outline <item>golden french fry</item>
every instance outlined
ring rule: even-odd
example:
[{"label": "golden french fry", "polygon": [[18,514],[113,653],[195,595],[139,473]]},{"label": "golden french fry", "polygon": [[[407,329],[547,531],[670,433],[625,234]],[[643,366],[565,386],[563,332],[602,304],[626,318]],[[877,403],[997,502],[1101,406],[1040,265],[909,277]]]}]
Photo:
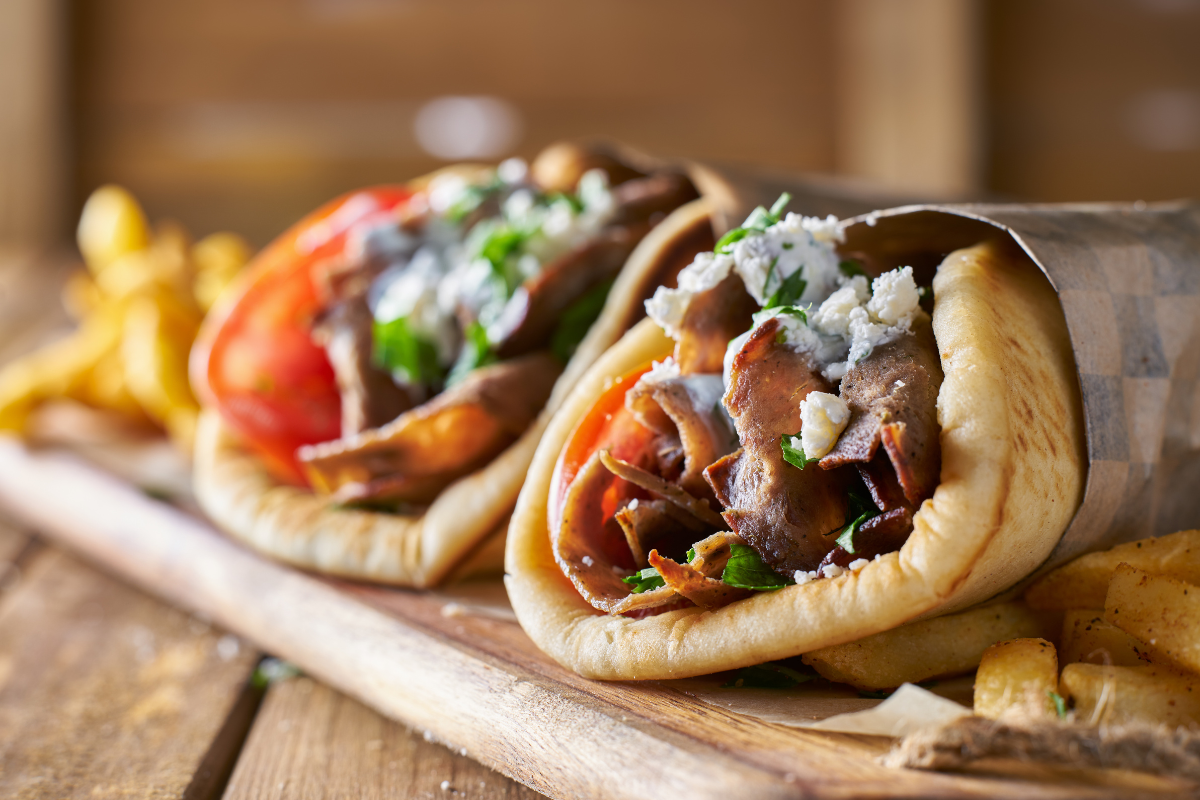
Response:
[{"label": "golden french fry", "polygon": [[[109,397],[112,381],[104,360],[116,353],[121,333],[120,314],[114,309],[102,309],[84,319],[79,329],[67,337],[12,362],[0,370],[0,430],[23,431],[30,413],[45,401],[59,396],[91,403],[93,396]],[[98,368],[106,374],[97,378]]]},{"label": "golden french fry", "polygon": [[1200,680],[1194,675],[1183,674],[1162,666],[1121,667],[1076,663],[1067,665],[1062,672],[1059,691],[1074,710],[1077,721],[1087,724],[1116,724],[1134,722],[1197,727],[1200,723]]},{"label": "golden french fry", "polygon": [[147,248],[150,238],[145,216],[139,204],[127,190],[114,185],[108,185],[95,190],[84,205],[77,232],[77,243],[90,270],[97,276],[120,257]]},{"label": "golden french fry", "polygon": [[190,449],[195,420],[199,407],[192,393],[188,379],[188,359],[191,345],[200,321],[197,311],[165,291],[131,298],[125,315],[121,348],[125,380],[131,394],[150,417],[164,427],[180,445]]},{"label": "golden french fry", "polygon": [[192,248],[191,256],[196,272],[193,290],[195,298],[200,307],[207,312],[221,292],[241,270],[250,259],[252,251],[248,243],[240,236],[228,232],[213,234],[197,242]]},{"label": "golden french fry", "polygon": [[1103,607],[1109,584],[1117,565],[1124,562],[1138,568],[1200,584],[1200,530],[1187,530],[1156,538],[1146,539],[1116,546],[1110,550],[1084,555],[1048,573],[1033,584],[1024,597],[1031,607],[1044,609],[1097,608]]},{"label": "golden french fry", "polygon": [[803,661],[812,666],[825,678],[870,690],[896,687],[905,682],[916,683],[927,679],[965,673],[977,667],[985,650],[995,642],[1022,637],[1053,637],[1059,626],[1057,615],[1035,612],[1019,601],[977,608],[959,613],[915,622],[856,641],[813,651],[803,656]]},{"label": "golden french fry", "polygon": [[1118,566],[1111,581],[1105,605],[1105,619],[1141,642],[1155,663],[1168,663],[1187,671],[1200,672],[1200,587],[1169,576],[1152,574],[1123,563]]},{"label": "golden french fry", "polygon": [[1056,712],[1052,697],[1058,686],[1058,659],[1054,644],[1040,638],[1017,638],[993,644],[984,651],[976,674],[974,690],[974,714],[994,719],[1011,714],[1039,717],[1054,715]]},{"label": "golden french fry", "polygon": [[1138,666],[1149,663],[1149,656],[1138,641],[1120,629],[1105,621],[1103,609],[1077,609],[1065,611],[1059,656],[1062,664],[1081,662],[1101,665]]},{"label": "golden french fry", "polygon": [[80,270],[71,274],[64,285],[61,297],[63,305],[70,317],[78,322],[98,309],[104,300],[103,294],[93,278],[86,270]]}]

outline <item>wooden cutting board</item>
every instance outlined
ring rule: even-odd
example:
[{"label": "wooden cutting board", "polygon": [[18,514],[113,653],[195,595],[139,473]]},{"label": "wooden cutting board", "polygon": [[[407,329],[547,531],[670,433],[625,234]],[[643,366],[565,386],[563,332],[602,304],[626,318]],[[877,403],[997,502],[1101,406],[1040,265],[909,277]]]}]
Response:
[{"label": "wooden cutting board", "polygon": [[33,451],[13,438],[0,438],[0,504],[24,523],[82,553],[118,575],[299,665],[303,670],[465,754],[554,798],[610,798],[871,797],[1026,798],[1113,797],[1180,788],[1153,777],[1112,771],[1048,772],[1012,764],[988,764],[993,773],[951,774],[886,769],[874,761],[892,745],[887,738],[816,732],[769,723],[706,703],[671,685],[656,683],[605,683],[579,678],[542,655],[500,605],[475,603],[472,596],[499,593],[500,586],[473,585],[436,593],[365,586],[319,578],[273,563],[225,538],[201,519],[157,499],[77,456],[59,451]]}]

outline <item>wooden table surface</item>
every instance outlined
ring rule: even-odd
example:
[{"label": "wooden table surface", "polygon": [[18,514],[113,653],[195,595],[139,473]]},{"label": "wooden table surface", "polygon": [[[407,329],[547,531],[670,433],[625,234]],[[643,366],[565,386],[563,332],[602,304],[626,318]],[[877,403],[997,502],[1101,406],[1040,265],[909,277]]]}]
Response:
[{"label": "wooden table surface", "polygon": [[[165,798],[249,800],[368,798],[533,798],[541,795],[374,712],[363,705],[303,675],[278,677],[287,671],[260,668],[266,655],[240,639],[116,580],[5,517],[0,517],[0,798]],[[67,322],[56,300],[62,279],[76,263],[66,256],[0,247],[0,364],[55,335]],[[277,678],[261,685],[269,673]]]}]

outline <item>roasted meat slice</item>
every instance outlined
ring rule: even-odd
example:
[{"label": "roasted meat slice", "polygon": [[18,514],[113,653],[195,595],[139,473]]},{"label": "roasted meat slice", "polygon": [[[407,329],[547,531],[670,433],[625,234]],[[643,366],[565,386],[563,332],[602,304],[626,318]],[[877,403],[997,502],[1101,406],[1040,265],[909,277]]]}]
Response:
[{"label": "roasted meat slice", "polygon": [[723,400],[733,419],[743,446],[742,450],[713,464],[705,474],[725,510],[723,516],[729,526],[761,555],[767,564],[783,574],[815,568],[836,543],[826,535],[843,525],[847,509],[845,472],[809,468],[801,470],[782,460],[781,437],[800,431],[799,402],[813,391],[829,391],[832,387],[820,374],[810,356],[778,342],[779,322],[772,318],[757,328],[734,358],[729,390]]},{"label": "roasted meat slice", "polygon": [[414,405],[414,398],[396,384],[389,373],[376,367],[372,360],[373,338],[373,319],[364,296],[358,295],[340,301],[331,307],[313,327],[313,340],[324,349],[333,368],[341,399],[342,437],[349,437],[371,428],[379,427],[395,419]]},{"label": "roasted meat slice", "polygon": [[719,374],[692,374],[657,381],[641,381],[626,394],[626,406],[641,423],[664,437],[663,450],[669,452],[680,451],[682,455],[682,468],[673,480],[695,497],[715,500],[702,474],[706,467],[738,447],[737,437],[719,403],[724,388]]},{"label": "roasted meat slice", "polygon": [[664,579],[666,586],[681,596],[704,608],[717,608],[751,595],[754,591],[726,585],[723,581],[706,576],[689,564],[681,564],[669,558],[663,557],[656,551],[652,551],[649,556],[649,562]]},{"label": "roasted meat slice", "polygon": [[932,494],[940,479],[940,447],[936,405],[943,374],[930,319],[922,311],[913,323],[912,332],[878,348],[849,370],[842,381],[840,395],[851,409],[851,420],[832,451],[820,460],[821,467],[828,470],[851,463],[864,464],[871,462],[882,443],[907,501],[915,508]]},{"label": "roasted meat slice", "polygon": [[910,509],[902,507],[887,511],[864,522],[853,535],[853,554],[841,546],[837,546],[825,556],[819,567],[833,564],[845,568],[858,559],[872,560],[875,556],[899,550],[903,545],[913,529],[912,514]]},{"label": "roasted meat slice", "polygon": [[539,273],[519,286],[506,306],[502,317],[488,329],[489,338],[496,343],[496,353],[501,358],[510,358],[545,346],[564,311],[588,290],[615,277],[636,245],[649,229],[647,225],[609,226],[585,244],[572,250],[549,264]]},{"label": "roasted meat slice", "polygon": [[753,314],[759,309],[757,303],[745,289],[743,280],[737,274],[731,274],[716,286],[692,297],[680,327],[680,336],[676,345],[675,358],[683,374],[700,373],[721,373],[728,342],[751,327]]},{"label": "roasted meat slice", "polygon": [[684,174],[665,172],[633,179],[614,187],[613,196],[617,209],[613,219],[614,224],[636,224],[648,222],[652,224],[679,206],[696,199],[699,195],[689,179]]},{"label": "roasted meat slice", "polygon": [[334,492],[340,500],[395,500],[416,503],[428,502],[449,483],[482,467],[518,438],[534,420],[548,398],[561,367],[551,355],[542,352],[476,370],[463,381],[427,403],[405,413],[387,425],[346,438],[299,449],[298,456],[317,491]]}]

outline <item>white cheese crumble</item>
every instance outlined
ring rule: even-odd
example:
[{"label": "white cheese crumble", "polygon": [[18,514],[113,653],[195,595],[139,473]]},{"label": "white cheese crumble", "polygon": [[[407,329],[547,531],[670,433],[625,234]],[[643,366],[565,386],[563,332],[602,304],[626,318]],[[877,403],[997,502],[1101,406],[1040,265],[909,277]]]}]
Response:
[{"label": "white cheese crumble", "polygon": [[442,255],[435,247],[425,246],[416,251],[406,266],[383,275],[376,283],[379,288],[378,298],[372,311],[375,319],[381,323],[387,323],[405,316],[411,329],[425,337],[435,345],[441,365],[447,366],[455,360],[459,337],[453,306],[439,297],[439,287],[447,270]]},{"label": "white cheese crumble", "polygon": [[798,300],[800,304],[817,302],[826,297],[837,287],[840,274],[834,244],[845,239],[836,218],[831,216],[824,220],[791,213],[759,234],[751,234],[734,245],[733,255],[736,270],[743,279],[747,290],[761,306],[766,305],[771,296],[783,286],[786,280],[802,270],[801,276],[806,285]]},{"label": "white cheese crumble", "polygon": [[844,574],[846,570],[835,564],[829,564],[821,567],[820,571],[823,577],[828,578],[834,578]]},{"label": "white cheese crumble", "polygon": [[818,577],[817,572],[813,571],[796,570],[794,573],[793,579],[796,585],[805,585]]},{"label": "white cheese crumble", "polygon": [[711,252],[705,252],[697,255],[692,263],[679,272],[676,289],[659,286],[655,293],[645,304],[647,313],[671,338],[678,338],[687,308],[695,294],[714,288],[728,276],[734,265],[734,257],[727,255],[717,255]]},{"label": "white cheese crumble", "polygon": [[831,451],[849,422],[851,414],[848,405],[837,395],[817,391],[809,393],[799,404],[801,415],[801,432],[800,436],[805,456],[811,459],[820,459]]},{"label": "white cheese crumble", "polygon": [[857,572],[866,566],[871,562],[864,558],[860,558],[853,561],[848,565],[848,569],[853,572]]},{"label": "white cheese crumble", "polygon": [[[865,292],[865,279],[857,277],[829,296],[807,321],[793,315],[784,327],[784,342],[798,350],[812,353],[823,366],[822,373],[829,381],[839,382],[851,367],[866,357],[877,347],[908,333],[919,309],[919,296],[911,267],[902,267],[883,274],[873,281],[870,296]],[[762,323],[756,316],[756,325]]]}]

